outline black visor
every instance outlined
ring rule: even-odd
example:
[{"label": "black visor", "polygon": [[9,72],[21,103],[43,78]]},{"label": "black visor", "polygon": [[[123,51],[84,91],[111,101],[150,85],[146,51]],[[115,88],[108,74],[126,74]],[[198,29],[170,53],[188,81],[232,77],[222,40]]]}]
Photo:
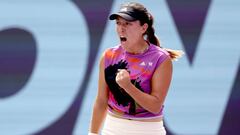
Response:
[{"label": "black visor", "polygon": [[134,9],[130,7],[122,6],[124,7],[121,7],[120,11],[116,13],[110,15],[109,18],[110,20],[114,20],[118,18],[116,17],[121,17],[128,21],[132,21],[141,20],[147,19],[146,22],[148,19],[148,17],[144,11],[139,11],[141,10]]}]

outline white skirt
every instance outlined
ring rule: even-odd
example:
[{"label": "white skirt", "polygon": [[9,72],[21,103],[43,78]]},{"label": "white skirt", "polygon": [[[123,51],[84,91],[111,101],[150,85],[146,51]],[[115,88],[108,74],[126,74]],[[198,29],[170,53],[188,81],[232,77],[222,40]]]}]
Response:
[{"label": "white skirt", "polygon": [[147,122],[131,120],[123,119],[114,117],[108,114],[107,114],[102,131],[101,135],[166,135],[166,131],[163,125],[163,121],[157,122]]}]

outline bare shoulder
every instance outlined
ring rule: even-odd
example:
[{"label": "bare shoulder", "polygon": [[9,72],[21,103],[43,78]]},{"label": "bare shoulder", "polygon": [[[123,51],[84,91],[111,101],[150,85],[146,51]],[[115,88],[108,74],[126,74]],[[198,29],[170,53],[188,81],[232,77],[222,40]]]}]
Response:
[{"label": "bare shoulder", "polygon": [[167,57],[157,68],[155,72],[160,72],[162,70],[167,71],[165,70],[169,70],[172,71],[173,65],[172,66],[172,61],[170,57]]}]

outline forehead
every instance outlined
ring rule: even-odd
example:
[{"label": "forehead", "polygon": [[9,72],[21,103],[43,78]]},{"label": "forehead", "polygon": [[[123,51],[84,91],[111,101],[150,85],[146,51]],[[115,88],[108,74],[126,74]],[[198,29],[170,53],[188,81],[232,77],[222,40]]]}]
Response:
[{"label": "forehead", "polygon": [[130,21],[129,21],[120,16],[119,15],[116,19],[116,21],[127,22],[134,23],[138,23],[139,21],[140,20]]}]

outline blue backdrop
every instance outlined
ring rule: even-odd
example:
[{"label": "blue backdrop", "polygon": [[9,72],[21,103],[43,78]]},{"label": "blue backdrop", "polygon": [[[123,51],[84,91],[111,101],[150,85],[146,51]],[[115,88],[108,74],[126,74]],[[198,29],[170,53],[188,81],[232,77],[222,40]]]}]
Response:
[{"label": "blue backdrop", "polygon": [[[108,19],[109,14],[118,10],[120,4],[124,2],[123,0],[50,0],[0,0],[0,134],[6,135],[41,134],[51,135],[55,134],[62,135],[87,135],[93,103],[97,92],[98,62],[102,52],[109,47],[117,45],[119,41],[115,31],[115,22]],[[174,71],[172,83],[165,103],[164,118],[167,131],[169,135],[231,135],[240,134],[240,73],[239,69],[240,47],[240,7],[240,1],[235,0],[138,0],[148,8],[155,18],[155,29],[163,47],[184,50],[185,54],[180,60],[174,62]]]}]

